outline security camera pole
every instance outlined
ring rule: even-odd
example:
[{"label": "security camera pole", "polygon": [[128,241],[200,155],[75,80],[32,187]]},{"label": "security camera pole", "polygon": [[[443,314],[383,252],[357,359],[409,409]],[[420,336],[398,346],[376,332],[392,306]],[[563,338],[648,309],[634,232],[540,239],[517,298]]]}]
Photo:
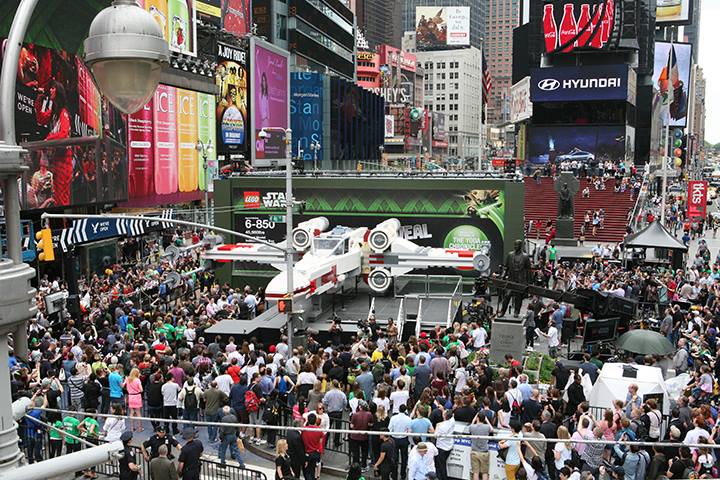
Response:
[{"label": "security camera pole", "polygon": [[[24,151],[17,143],[14,117],[16,80],[20,53],[31,18],[39,0],[20,0],[9,31],[0,74],[0,173],[4,198],[3,202],[7,241],[7,259],[0,259],[0,290],[3,300],[0,310],[0,358],[7,359],[9,350],[8,337],[12,332],[14,339],[15,353],[24,359],[27,355],[27,321],[38,312],[34,300],[35,289],[29,284],[36,272],[21,260],[20,192],[17,182],[25,167],[22,155]],[[163,64],[167,64],[169,57],[168,46],[159,27],[150,14],[131,0],[114,0],[112,6],[100,11],[91,24],[85,44],[85,60],[90,68],[101,91],[117,107],[127,113],[143,106],[155,91]],[[0,477],[10,472],[27,480],[55,477],[109,460],[123,445],[114,444],[85,451],[82,455],[68,455],[33,465],[31,472],[19,467],[24,456],[18,445],[17,424],[13,411],[10,390],[6,386],[10,384],[9,368],[3,366],[0,370],[0,442]],[[123,90],[118,85],[133,85]],[[117,68],[122,61],[122,68]]]},{"label": "security camera pole", "polygon": [[[282,132],[285,136],[286,180],[286,192],[285,196],[286,206],[286,247],[285,251],[286,269],[287,291],[293,307],[294,285],[293,271],[294,267],[294,248],[292,242],[293,220],[292,172],[292,131],[290,128],[274,127],[266,127],[261,129],[259,135],[261,139],[267,138],[269,132]],[[287,324],[288,354],[292,356],[294,331],[293,320],[293,311],[287,313]]]}]

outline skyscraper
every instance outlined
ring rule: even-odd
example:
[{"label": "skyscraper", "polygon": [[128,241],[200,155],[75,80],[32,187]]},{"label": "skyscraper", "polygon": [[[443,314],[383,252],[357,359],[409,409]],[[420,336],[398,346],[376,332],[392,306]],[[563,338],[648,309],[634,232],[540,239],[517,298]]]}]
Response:
[{"label": "skyscraper", "polygon": [[416,26],[416,13],[415,11],[417,6],[470,6],[470,45],[480,49],[485,34],[487,11],[486,6],[490,0],[400,0],[401,5],[400,15],[394,18],[397,25],[403,32],[410,31],[414,31]]},{"label": "skyscraper", "polygon": [[702,0],[696,0],[691,4],[693,9],[692,16],[692,24],[684,26],[684,34],[685,40],[693,45],[693,60],[696,61],[699,57],[699,42],[700,34],[701,6]]},{"label": "skyscraper", "polygon": [[355,0],[355,10],[358,29],[363,31],[371,49],[379,45],[386,44],[399,48],[403,32],[401,26],[393,19],[401,18],[402,6],[403,0]]},{"label": "skyscraper", "polygon": [[513,29],[519,25],[520,0],[485,0],[487,11],[487,23],[485,27],[485,38],[483,49],[493,81],[487,112],[487,124],[501,124],[509,121],[510,89],[512,85],[513,45]]}]

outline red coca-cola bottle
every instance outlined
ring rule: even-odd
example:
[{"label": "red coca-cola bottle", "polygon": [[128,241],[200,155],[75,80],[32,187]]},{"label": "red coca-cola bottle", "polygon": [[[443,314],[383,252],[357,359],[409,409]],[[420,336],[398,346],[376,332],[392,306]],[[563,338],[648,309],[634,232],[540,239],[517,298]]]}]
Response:
[{"label": "red coca-cola bottle", "polygon": [[565,52],[571,52],[577,45],[577,41],[570,43],[575,37],[578,31],[578,26],[574,14],[574,4],[570,3],[564,4],[564,12],[560,27],[559,38],[560,46],[568,44],[563,50]]},{"label": "red coca-cola bottle", "polygon": [[[602,6],[595,6],[591,21],[591,31],[596,32],[592,38],[589,45],[593,48],[600,49],[603,45],[601,28],[602,30],[601,20],[600,16],[602,11]],[[597,31],[599,27],[601,31]]]},{"label": "red coca-cola bottle", "polygon": [[[582,4],[580,16],[578,22],[578,31],[582,32],[580,37],[578,41],[578,46],[583,47],[587,46],[592,32],[591,25],[590,4]],[[583,32],[583,28],[585,31]]]},{"label": "red coca-cola bottle", "polygon": [[544,7],[543,21],[546,50],[547,54],[553,52],[557,47],[557,36],[558,38],[557,25],[554,16],[554,4],[546,4]]},{"label": "red coca-cola bottle", "polygon": [[606,0],[605,7],[605,14],[602,21],[602,43],[604,44],[608,42],[610,38],[614,24],[614,0]]}]

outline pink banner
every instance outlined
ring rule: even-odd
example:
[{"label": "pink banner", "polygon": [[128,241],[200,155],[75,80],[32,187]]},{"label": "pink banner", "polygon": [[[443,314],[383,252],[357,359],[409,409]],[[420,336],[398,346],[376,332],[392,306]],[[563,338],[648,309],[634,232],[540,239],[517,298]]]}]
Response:
[{"label": "pink banner", "polygon": [[689,218],[705,218],[707,211],[707,203],[708,181],[688,181],[688,190],[687,209]]},{"label": "pink banner", "polygon": [[177,140],[176,115],[176,93],[174,87],[159,85],[155,93],[154,108],[154,173],[155,193],[160,194],[168,194],[177,192],[178,188]]},{"label": "pink banner", "polygon": [[128,116],[128,146],[129,168],[129,198],[142,197],[155,194],[154,181],[154,156],[153,119],[154,115],[153,104],[152,100],[139,111]]}]

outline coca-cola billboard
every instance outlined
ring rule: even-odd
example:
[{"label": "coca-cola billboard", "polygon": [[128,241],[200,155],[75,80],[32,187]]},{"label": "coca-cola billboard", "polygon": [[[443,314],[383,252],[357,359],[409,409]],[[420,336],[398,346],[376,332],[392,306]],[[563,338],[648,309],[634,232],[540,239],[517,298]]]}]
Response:
[{"label": "coca-cola billboard", "polygon": [[606,49],[613,48],[612,34],[616,20],[619,15],[616,9],[616,0],[601,0],[600,2],[587,0],[555,0],[545,4],[542,19],[546,53],[569,53],[577,48],[588,49]]},{"label": "coca-cola billboard", "polygon": [[707,211],[707,201],[708,181],[688,181],[688,190],[687,209],[689,218],[705,218]]}]

